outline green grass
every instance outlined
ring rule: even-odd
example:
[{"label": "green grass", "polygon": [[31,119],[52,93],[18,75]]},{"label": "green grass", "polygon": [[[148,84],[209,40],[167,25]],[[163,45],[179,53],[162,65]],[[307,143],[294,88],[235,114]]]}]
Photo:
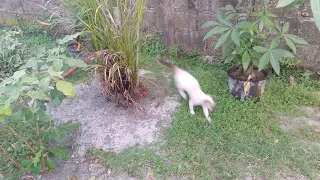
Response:
[{"label": "green grass", "polygon": [[[316,105],[315,99],[308,93],[314,90],[319,92],[320,82],[316,80],[305,79],[301,73],[285,69],[281,77],[271,76],[264,93],[259,101],[251,100],[240,102],[231,97],[228,91],[226,69],[231,65],[209,65],[194,58],[186,56],[173,62],[193,74],[199,81],[204,91],[216,95],[217,99],[217,106],[211,114],[214,122],[210,125],[204,120],[201,107],[196,108],[196,118],[189,114],[187,102],[184,102],[181,108],[174,115],[171,127],[167,129],[162,138],[164,144],[155,144],[149,147],[135,147],[129,148],[117,154],[103,152],[99,150],[90,150],[88,155],[97,155],[106,164],[120,171],[124,171],[134,176],[144,176],[146,167],[143,162],[147,162],[148,166],[151,166],[156,177],[163,179],[173,176],[189,176],[198,179],[212,179],[213,175],[223,179],[233,179],[248,175],[245,173],[253,173],[256,177],[260,176],[270,179],[276,179],[280,172],[289,175],[293,171],[302,174],[314,180],[320,172],[319,158],[320,154],[318,150],[310,145],[299,143],[306,139],[319,140],[320,136],[314,133],[305,133],[305,131],[297,130],[293,132],[286,132],[280,129],[278,115],[292,116],[299,115],[297,108],[302,105]],[[292,73],[296,75],[296,85],[288,87],[287,79]],[[160,68],[164,71],[169,71],[152,62],[146,67]]]}]

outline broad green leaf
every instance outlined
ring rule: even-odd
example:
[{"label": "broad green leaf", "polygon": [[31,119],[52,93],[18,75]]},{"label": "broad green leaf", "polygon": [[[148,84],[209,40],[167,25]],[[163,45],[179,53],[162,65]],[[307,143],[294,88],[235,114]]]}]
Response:
[{"label": "broad green leaf", "polygon": [[14,73],[12,77],[16,80],[18,80],[23,76],[26,74],[25,69],[22,70],[18,71],[17,71]]},{"label": "broad green leaf", "polygon": [[63,60],[58,58],[53,62],[53,64],[55,71],[60,71],[63,65]]},{"label": "broad green leaf", "polygon": [[261,58],[261,54],[258,52],[251,49],[249,49],[249,53],[252,57],[257,58]]},{"label": "broad green leaf", "polygon": [[232,22],[229,20],[223,18],[223,15],[220,9],[219,11],[218,9],[217,13],[217,17],[218,21],[226,26],[231,27],[232,27]]},{"label": "broad green leaf", "polygon": [[21,162],[21,166],[24,168],[29,169],[32,165],[32,161],[28,160],[24,160]]},{"label": "broad green leaf", "polygon": [[8,107],[0,105],[0,114],[3,114],[7,116],[11,116],[12,115],[12,111],[10,107]]},{"label": "broad green leaf", "polygon": [[297,53],[297,49],[296,46],[293,41],[289,38],[285,36],[284,37],[284,38],[288,47],[292,50],[293,50],[294,53]]},{"label": "broad green leaf", "polygon": [[22,83],[33,85],[34,84],[38,84],[39,82],[39,80],[35,77],[26,77],[22,79]]},{"label": "broad green leaf", "polygon": [[21,86],[12,86],[10,89],[10,91],[6,93],[9,93],[8,96],[9,94],[9,98],[5,101],[7,102],[5,102],[8,107],[12,102],[13,102],[17,100],[20,96],[21,90],[22,90]]},{"label": "broad green leaf", "polygon": [[235,15],[235,13],[231,13],[233,14],[229,14],[226,18],[226,20],[231,20]]},{"label": "broad green leaf", "polygon": [[243,21],[235,25],[236,28],[242,28],[240,29],[250,28],[251,26],[251,24],[250,23],[246,21]]},{"label": "broad green leaf", "polygon": [[252,12],[251,11],[250,16],[255,17],[261,16],[260,15],[260,13],[255,11],[256,12]]},{"label": "broad green leaf", "polygon": [[14,145],[14,149],[16,150],[20,150],[21,148],[24,143],[24,141],[22,140],[18,140]]},{"label": "broad green leaf", "polygon": [[293,54],[286,50],[282,49],[274,49],[270,51],[272,52],[270,53],[273,53],[277,55],[278,56],[280,56],[280,58],[283,57],[288,58],[292,58],[295,56]]},{"label": "broad green leaf", "polygon": [[310,0],[311,9],[312,11],[315,23],[319,30],[320,32],[320,1],[318,0]]},{"label": "broad green leaf", "polygon": [[233,41],[236,45],[240,46],[240,37],[239,32],[235,29],[233,29],[231,35],[231,37]]},{"label": "broad green leaf", "polygon": [[224,26],[232,27],[232,23],[230,19],[223,19],[222,22],[222,24],[226,25]]},{"label": "broad green leaf", "polygon": [[223,20],[223,14],[221,10],[219,10],[221,9],[217,10],[217,14],[216,12],[217,18],[220,22],[221,23],[222,23],[221,20]]},{"label": "broad green leaf", "polygon": [[273,17],[274,18],[278,17],[278,16],[272,13],[268,10],[266,10],[266,15],[269,17]]},{"label": "broad green leaf", "polygon": [[274,24],[272,20],[270,18],[266,17],[264,19],[264,25],[269,28],[273,26],[274,26]]},{"label": "broad green leaf", "polygon": [[226,41],[230,35],[232,30],[229,30],[219,38],[216,44],[214,49],[215,49],[219,48],[222,44],[226,42]]},{"label": "broad green leaf", "polygon": [[50,172],[51,171],[56,169],[56,165],[55,162],[48,157],[46,159],[46,164]]},{"label": "broad green leaf", "polygon": [[63,93],[64,92],[58,91],[56,88],[50,91],[51,102],[52,103],[50,104],[57,105],[61,104],[63,99],[66,97]]},{"label": "broad green leaf", "polygon": [[59,39],[57,40],[58,44],[62,45],[68,42],[73,40],[78,37],[78,36],[82,34],[81,32],[78,32],[72,35],[68,35],[63,38],[64,39]]},{"label": "broad green leaf", "polygon": [[271,1],[269,0],[263,0],[265,6]]},{"label": "broad green leaf", "polygon": [[285,34],[283,35],[289,38],[293,41],[298,44],[308,44],[308,42],[307,42],[303,39],[296,35],[290,34]]},{"label": "broad green leaf", "polygon": [[32,161],[34,167],[36,167],[39,162],[40,162],[40,158],[42,154],[42,150],[41,150],[37,152],[36,155]]},{"label": "broad green leaf", "polygon": [[270,62],[275,72],[279,75],[280,75],[280,63],[278,57],[277,59],[277,55],[276,57],[273,53],[270,53]]},{"label": "broad green leaf", "polygon": [[262,21],[260,21],[259,26],[259,31],[261,32],[262,31],[264,26],[264,22]]},{"label": "broad green leaf", "polygon": [[87,64],[82,60],[71,58],[64,58],[65,63],[72,67],[75,66],[84,68],[87,67]]},{"label": "broad green leaf", "polygon": [[0,106],[0,122],[3,122],[7,117],[12,115],[12,111],[10,107]]},{"label": "broad green leaf", "polygon": [[50,79],[51,81],[50,77],[46,77],[42,79],[41,79],[38,85],[39,87],[42,91],[46,91],[47,90],[49,85],[50,85]]},{"label": "broad green leaf", "polygon": [[284,7],[294,2],[296,0],[278,0],[278,2],[276,6],[278,8]]},{"label": "broad green leaf", "polygon": [[257,46],[253,47],[253,50],[257,51],[255,52],[264,53],[268,51],[269,50],[265,47],[260,46]]},{"label": "broad green leaf", "polygon": [[67,96],[69,96],[73,98],[75,97],[76,90],[74,86],[70,83],[65,81],[59,80],[56,84],[57,91],[58,90],[62,92]]},{"label": "broad green leaf", "polygon": [[259,68],[258,66],[259,70],[259,71],[263,70],[270,61],[270,53],[268,52],[266,52],[261,58],[259,62]]},{"label": "broad green leaf", "polygon": [[200,28],[207,28],[208,27],[220,25],[221,24],[215,21],[208,21],[204,23]]},{"label": "broad green leaf", "polygon": [[37,165],[36,166],[32,166],[29,168],[32,173],[35,174],[40,174],[41,172],[42,167],[41,163],[37,163]]},{"label": "broad green leaf", "polygon": [[36,54],[37,58],[39,58],[43,56],[46,50],[45,47],[42,46],[36,49]]},{"label": "broad green leaf", "polygon": [[81,125],[80,123],[74,123],[71,121],[69,121],[67,122],[61,126],[61,128],[66,130],[66,131],[70,133],[74,132],[74,131],[79,129]]},{"label": "broad green leaf", "polygon": [[65,140],[65,136],[66,132],[64,131],[59,130],[61,129],[56,129],[52,131],[51,134],[52,137],[55,141],[60,142],[64,142]]},{"label": "broad green leaf", "polygon": [[279,21],[276,19],[274,19],[274,24],[276,29],[280,32],[282,31],[281,27],[280,26]]},{"label": "broad green leaf", "polygon": [[33,99],[42,100],[50,100],[50,99],[45,93],[38,91],[30,91],[26,93],[26,95]]},{"label": "broad green leaf", "polygon": [[287,33],[289,30],[289,22],[288,22],[284,24],[282,28],[282,32],[285,33]]},{"label": "broad green leaf", "polygon": [[250,61],[251,59],[249,54],[248,51],[245,51],[242,57],[242,64],[245,71],[248,67],[250,63]]},{"label": "broad green leaf", "polygon": [[220,9],[223,9],[229,11],[235,10],[233,6],[230,4],[229,4],[224,7]]},{"label": "broad green leaf", "polygon": [[275,37],[272,41],[270,45],[270,49],[273,49],[279,47],[280,41],[280,37]]},{"label": "broad green leaf", "polygon": [[225,59],[225,63],[229,63],[233,61],[236,56],[237,55],[233,55],[233,54],[229,56]]},{"label": "broad green leaf", "polygon": [[203,40],[205,40],[211,37],[216,34],[224,32],[228,30],[230,30],[230,28],[228,27],[217,27],[215,28],[210,30],[205,36]]},{"label": "broad green leaf", "polygon": [[55,146],[48,149],[48,150],[57,157],[61,159],[62,160],[67,160],[69,157],[69,150],[63,147],[57,146]]},{"label": "broad green leaf", "polygon": [[4,121],[8,116],[4,115],[5,114],[0,114],[0,123]]},{"label": "broad green leaf", "polygon": [[28,68],[37,67],[37,60],[35,58],[32,58],[28,59],[26,64],[19,68],[22,69]]}]

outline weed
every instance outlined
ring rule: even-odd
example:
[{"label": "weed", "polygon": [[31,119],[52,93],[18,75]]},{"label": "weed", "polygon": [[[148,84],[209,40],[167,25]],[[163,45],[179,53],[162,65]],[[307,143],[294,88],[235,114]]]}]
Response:
[{"label": "weed", "polygon": [[[141,48],[142,50],[142,54],[143,54],[149,57],[154,57],[157,55],[165,55],[166,51],[166,49],[164,45],[161,40],[162,32],[155,32],[148,35],[143,39],[143,43]],[[175,48],[177,48],[176,46]],[[172,53],[174,53],[173,51]]]},{"label": "weed", "polygon": [[22,31],[18,28],[12,28],[4,34],[0,36],[0,81],[2,80],[1,79],[12,75],[18,68],[24,64],[30,53],[29,50],[26,45],[20,43],[17,37],[21,35]]},{"label": "weed", "polygon": [[3,80],[0,84],[0,132],[6,136],[0,136],[0,152],[1,164],[4,163],[0,170],[10,177],[17,176],[19,174],[10,174],[16,171],[15,168],[36,174],[46,171],[55,171],[56,165],[52,158],[54,155],[62,160],[67,160],[69,156],[69,151],[65,147],[61,146],[66,138],[66,134],[72,133],[79,128],[79,124],[69,122],[58,125],[54,125],[50,112],[51,106],[59,104],[66,96],[75,97],[75,89],[72,84],[61,79],[61,69],[65,63],[71,66],[86,67],[84,62],[69,58],[62,54],[64,44],[74,38],[74,36],[67,36],[63,39],[57,41],[58,47],[51,49],[39,48],[26,63],[10,77]]}]

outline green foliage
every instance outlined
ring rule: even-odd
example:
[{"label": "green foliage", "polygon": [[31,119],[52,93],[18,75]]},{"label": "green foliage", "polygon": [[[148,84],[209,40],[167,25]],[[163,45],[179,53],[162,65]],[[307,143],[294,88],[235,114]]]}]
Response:
[{"label": "green foliage", "polygon": [[157,55],[165,55],[166,51],[166,49],[164,45],[161,40],[161,38],[162,32],[155,32],[153,33],[148,35],[143,39],[143,43],[141,47],[142,53],[150,57],[154,57]]},{"label": "green foliage", "polygon": [[[261,177],[267,179],[280,179],[276,175],[290,176],[294,173],[302,174],[311,179],[316,179],[320,172],[318,159],[320,155],[317,148],[303,142],[307,137],[318,142],[320,137],[311,127],[308,132],[299,130],[290,132],[283,131],[280,127],[281,121],[278,117],[282,116],[295,117],[299,111],[297,107],[307,105],[315,105],[315,100],[309,92],[320,89],[319,81],[306,79],[297,72],[285,68],[281,69],[281,78],[272,74],[264,95],[258,100],[252,99],[245,101],[235,101],[226,90],[228,88],[226,83],[227,79],[226,72],[222,68],[228,69],[227,64],[222,64],[218,67],[204,63],[188,54],[173,62],[180,67],[186,69],[198,79],[205,92],[216,95],[217,99],[217,106],[211,113],[213,118],[212,125],[208,124],[203,116],[201,107],[195,108],[196,115],[190,115],[187,102],[184,102],[174,115],[171,125],[164,133],[160,143],[147,146],[132,147],[118,153],[104,152],[97,150],[91,150],[87,154],[97,157],[117,174],[127,173],[132,176],[143,176],[139,179],[145,178],[145,172],[150,166],[156,179],[169,179],[173,177],[177,179],[241,179],[245,176]],[[287,82],[290,75],[294,75],[297,81],[295,85],[288,87]],[[159,67],[154,63],[149,66],[153,72]]]},{"label": "green foliage", "polygon": [[4,32],[0,37],[0,81],[2,80],[1,79],[12,75],[20,66],[24,64],[30,53],[25,44],[20,43],[17,37],[22,34],[22,31],[18,28],[13,28],[9,31],[2,31]]},{"label": "green foliage", "polygon": [[[286,23],[282,26],[280,26],[276,15],[272,14],[266,6],[269,1],[265,1],[265,6],[256,5],[251,9],[247,9],[248,16],[243,20],[238,12],[244,9],[243,7],[238,7],[234,8],[232,5],[228,5],[222,8],[217,11],[217,17],[218,21],[209,21],[202,25],[202,28],[212,27],[212,29],[205,34],[204,40],[216,35],[220,36],[215,46],[215,49],[222,48],[223,54],[226,58],[224,62],[228,63],[234,61],[241,62],[243,69],[246,70],[249,66],[251,70],[248,72],[252,72],[252,68],[252,64],[258,66],[260,71],[266,68],[270,64],[278,75],[280,74],[280,61],[285,58],[294,58],[293,54],[280,46],[280,42],[284,41],[289,48],[296,54],[296,44],[307,44],[307,42],[298,36],[288,33],[289,29],[289,23]],[[238,23],[233,24],[234,20]]]},{"label": "green foliage", "polygon": [[[137,82],[138,68],[139,63],[138,54],[140,46],[140,26],[146,2],[146,0],[129,1],[127,0],[112,0],[108,1],[100,0],[78,0],[70,3],[72,3],[73,10],[81,23],[80,24],[91,36],[93,46],[96,51],[107,50],[110,57],[109,58],[105,58],[98,64],[99,71],[105,82],[105,90],[112,93],[120,91],[122,93],[128,91],[132,94]],[[126,88],[125,82],[131,83]]]},{"label": "green foliage", "polygon": [[[38,49],[26,63],[17,71],[12,76],[5,79],[0,83],[0,131],[13,135],[14,149],[0,145],[0,149],[1,159],[9,161],[22,170],[37,174],[47,170],[54,171],[56,166],[54,161],[51,159],[53,155],[63,160],[67,160],[69,156],[69,151],[64,147],[57,145],[65,140],[67,133],[71,133],[79,128],[80,124],[69,122],[55,126],[51,117],[50,109],[52,105],[60,104],[66,96],[75,97],[75,90],[72,84],[63,80],[61,69],[65,62],[73,66],[86,67],[85,63],[81,61],[69,60],[71,59],[62,54],[65,50],[63,45],[73,36],[68,36],[58,41],[58,47],[50,49],[42,47]],[[26,155],[16,159],[16,154],[22,151],[27,151]]]}]

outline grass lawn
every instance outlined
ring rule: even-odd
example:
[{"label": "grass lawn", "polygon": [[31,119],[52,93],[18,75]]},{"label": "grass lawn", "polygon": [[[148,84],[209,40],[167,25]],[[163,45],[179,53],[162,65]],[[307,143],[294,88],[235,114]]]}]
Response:
[{"label": "grass lawn", "polygon": [[[313,106],[318,104],[310,94],[311,91],[319,91],[320,81],[307,79],[301,73],[289,70],[283,70],[280,78],[272,75],[263,95],[260,100],[237,101],[228,93],[227,76],[226,71],[230,65],[209,65],[200,61],[196,58],[187,57],[177,58],[174,62],[195,76],[199,81],[204,91],[216,95],[217,99],[217,106],[211,114],[213,121],[211,125],[204,119],[201,107],[196,108],[196,118],[189,113],[187,101],[185,101],[180,109],[175,113],[171,127],[164,132],[162,142],[153,144],[147,147],[131,147],[119,153],[105,152],[98,150],[91,150],[87,153],[92,156],[96,156],[116,172],[125,172],[133,176],[145,177],[147,167],[151,167],[156,178],[163,179],[170,177],[192,177],[196,179],[211,179],[215,177],[222,179],[233,179],[249,175],[256,177],[264,177],[268,179],[278,179],[281,174],[290,175],[294,173],[301,174],[314,180],[320,175],[320,165],[319,161],[320,153],[318,149],[310,144],[302,143],[307,140],[312,141],[320,139],[320,134],[310,130],[304,131],[298,130],[290,132],[283,131],[280,127],[279,115],[293,117],[303,113],[299,111],[299,106],[304,105]],[[296,78],[296,84],[292,86],[287,86],[287,80],[292,72]],[[160,68],[157,63],[149,61],[147,68],[155,71]],[[162,71],[170,71],[167,69],[162,67]]]},{"label": "grass lawn", "polygon": [[[279,179],[280,175],[302,174],[311,179],[319,178],[320,170],[320,151],[309,142],[319,142],[320,134],[311,129],[303,128],[291,131],[282,131],[280,116],[295,117],[304,113],[298,109],[301,105],[314,106],[320,105],[310,93],[314,91],[320,91],[320,81],[308,78],[305,74],[287,69],[283,69],[280,77],[273,75],[271,76],[264,93],[260,100],[237,101],[228,93],[227,78],[226,70],[232,65],[222,64],[211,65],[201,62],[197,56],[188,54],[178,58],[172,58],[173,62],[188,71],[198,79],[204,91],[217,96],[217,106],[211,114],[213,121],[211,125],[204,119],[201,107],[195,108],[196,116],[189,115],[188,104],[185,100],[175,114],[171,126],[163,132],[162,141],[144,147],[134,146],[119,153],[105,152],[95,149],[88,151],[88,156],[97,156],[99,160],[112,168],[112,174],[125,172],[133,176],[144,178],[146,170],[150,167],[154,173],[154,177],[158,179],[189,177],[196,179],[212,179],[216,176],[220,179],[233,179],[249,175],[256,177],[263,177],[267,179]],[[52,38],[45,34],[26,34],[20,41],[30,45],[51,47],[55,45]],[[17,179],[21,173],[15,168],[13,164],[0,157],[0,174],[11,175],[8,179]],[[0,130],[0,149],[12,153],[12,144],[16,143],[16,138],[12,135]],[[78,70],[66,79],[76,84],[88,80],[91,76],[90,72]],[[153,58],[147,57],[144,63],[145,68],[157,73],[164,71],[171,72],[166,68],[155,63]],[[21,151],[12,155],[18,162],[26,158],[30,153],[23,147]],[[143,53],[165,54],[158,43],[154,49],[151,44],[148,51]],[[293,86],[287,86],[287,80],[292,73],[297,81]],[[70,67],[64,66],[63,70],[67,71]],[[174,49],[169,55],[175,55]],[[26,132],[26,135],[33,135]]]}]

